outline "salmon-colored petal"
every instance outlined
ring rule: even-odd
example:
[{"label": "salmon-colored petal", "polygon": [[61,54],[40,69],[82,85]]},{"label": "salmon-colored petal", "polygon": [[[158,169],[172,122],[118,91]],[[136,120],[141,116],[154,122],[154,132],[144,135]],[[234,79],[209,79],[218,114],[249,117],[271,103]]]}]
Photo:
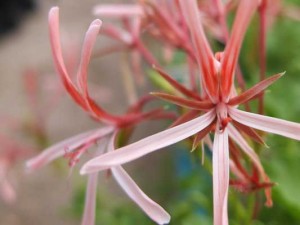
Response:
[{"label": "salmon-colored petal", "polygon": [[262,92],[280,78],[284,75],[284,73],[280,73],[272,76],[260,82],[254,86],[244,92],[238,96],[235,97],[231,99],[230,100],[228,103],[230,105],[237,105],[242,104],[250,100],[254,97]]},{"label": "salmon-colored petal", "polygon": [[81,169],[80,173],[83,174],[90,173],[101,170],[104,170],[117,165],[123,164],[141,157],[148,154],[152,152],[173,144],[185,139],[191,136],[200,131],[206,127],[214,120],[216,111],[212,110],[207,113],[197,118],[185,123],[153,135],[136,142],[127,146],[121,148],[116,151],[109,153],[103,155],[95,158],[86,163]]},{"label": "salmon-colored petal", "polygon": [[253,140],[258,143],[266,146],[267,147],[268,147],[264,140],[263,139],[253,128],[246,126],[238,122],[233,120],[232,122],[235,127],[240,131],[244,132],[247,135]]},{"label": "salmon-colored petal", "polygon": [[[204,142],[202,140],[212,129],[215,125],[215,123],[211,123],[210,125],[205,128],[201,131],[196,134],[193,141],[192,150],[193,151],[197,148],[201,141],[204,145]],[[202,149],[204,152],[204,146],[203,144]],[[201,157],[204,157],[204,153],[203,156]]]},{"label": "salmon-colored petal", "polygon": [[189,27],[195,48],[197,53],[196,56],[198,63],[200,67],[202,79],[208,95],[211,97],[212,101],[216,102],[217,98],[217,93],[218,83],[216,75],[215,62],[214,56],[205,35],[201,22],[200,14],[198,9],[197,0],[180,0],[180,5],[184,16]]},{"label": "salmon-colored petal", "polygon": [[173,87],[178,91],[184,95],[186,96],[194,99],[201,100],[201,97],[197,94],[194,91],[190,90],[178,82],[161,69],[157,67],[153,66],[154,69]]},{"label": "salmon-colored petal", "polygon": [[186,113],[182,115],[171,124],[170,127],[174,127],[181,124],[186,122],[195,118],[199,115],[199,111],[195,110],[190,110],[192,111],[189,111]]},{"label": "salmon-colored petal", "polygon": [[153,95],[162,99],[183,107],[186,107],[191,109],[202,110],[208,110],[214,107],[214,104],[209,101],[203,101],[191,100],[184,98],[172,95],[165,93],[156,92],[152,92],[151,95]]},{"label": "salmon-colored petal", "polygon": [[225,49],[223,58],[221,62],[221,84],[222,94],[225,101],[229,97],[233,83],[234,75],[237,66],[238,58],[239,54],[245,34],[251,19],[255,12],[259,4],[260,0],[241,0],[238,9],[231,34],[231,36]]}]

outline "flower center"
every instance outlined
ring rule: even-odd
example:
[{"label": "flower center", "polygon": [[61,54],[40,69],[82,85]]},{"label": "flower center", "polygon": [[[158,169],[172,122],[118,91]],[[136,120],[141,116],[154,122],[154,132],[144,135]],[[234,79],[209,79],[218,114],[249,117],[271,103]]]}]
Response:
[{"label": "flower center", "polygon": [[220,124],[220,130],[224,130],[228,124],[231,120],[230,116],[229,118],[228,116],[228,112],[227,105],[223,102],[219,102],[216,107],[216,112],[219,124]]}]

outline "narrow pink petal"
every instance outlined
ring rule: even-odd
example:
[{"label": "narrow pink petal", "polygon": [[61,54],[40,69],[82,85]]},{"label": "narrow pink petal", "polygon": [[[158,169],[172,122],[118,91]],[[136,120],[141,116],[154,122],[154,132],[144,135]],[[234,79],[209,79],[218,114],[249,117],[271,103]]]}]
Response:
[{"label": "narrow pink petal", "polygon": [[96,201],[97,185],[98,177],[98,173],[96,173],[88,176],[88,182],[87,186],[84,212],[81,225],[94,225],[95,223],[95,215]]},{"label": "narrow pink petal", "polygon": [[228,225],[228,215],[227,208],[229,180],[229,154],[228,137],[228,133],[226,128],[224,131],[220,131],[216,130],[214,139],[213,152],[213,191],[214,213],[214,225]]},{"label": "narrow pink petal", "polygon": [[54,7],[50,9],[49,14],[49,26],[50,40],[53,54],[55,62],[55,65],[60,74],[71,83],[70,77],[69,77],[64,63],[60,41],[59,22],[59,9],[58,7]]},{"label": "narrow pink petal", "polygon": [[144,15],[144,11],[142,7],[140,5],[134,4],[113,4],[115,5],[107,4],[100,4],[102,5],[98,5],[93,8],[93,14],[97,16],[106,17],[115,17],[117,18],[127,16],[131,17],[136,16],[142,16]]},{"label": "narrow pink petal", "polygon": [[215,68],[214,63],[214,57],[211,49],[205,35],[201,22],[200,13],[198,9],[197,0],[179,0],[182,11],[190,30],[193,41],[197,54],[197,60],[200,67],[202,78],[203,76],[204,86],[207,90],[208,94],[212,99],[212,100],[216,100],[217,94],[217,80]]},{"label": "narrow pink petal", "polygon": [[66,69],[66,67],[63,58],[61,46],[60,42],[59,21],[59,8],[57,7],[53,7],[49,12],[49,29],[51,48],[55,66],[58,74],[60,75],[61,80],[62,80],[65,87],[69,93],[74,99],[75,101],[83,107],[85,107],[85,103],[83,101],[82,97],[78,92],[77,88],[74,85]]},{"label": "narrow pink petal", "polygon": [[208,110],[214,107],[214,105],[211,101],[207,101],[191,100],[186,98],[173,95],[161,92],[151,92],[150,94],[162,99],[163,100],[167,101],[180,106],[192,109],[201,110]]},{"label": "narrow pink petal", "polygon": [[114,177],[119,184],[122,188],[127,194],[145,213],[154,221],[159,224],[166,224],[170,222],[170,215],[159,205],[147,196],[137,185],[120,165],[115,167],[111,168],[112,173]]},{"label": "narrow pink petal", "polygon": [[[159,205],[149,198],[138,186],[133,180],[120,165],[115,167],[111,168],[112,173],[114,177],[120,186],[135,203],[154,221],[159,224],[164,224],[169,223],[170,219],[170,215]],[[112,137],[109,144],[108,145],[108,152],[114,152],[115,150],[114,144],[116,135],[116,131],[115,133]]]},{"label": "narrow pink petal", "polygon": [[240,123],[253,128],[267,132],[276,134],[291,138],[293,139],[300,140],[300,125],[299,123],[291,122],[284,120],[270,117],[252,113],[247,112],[236,109],[232,107],[229,107],[229,114],[231,118],[239,122]]},{"label": "narrow pink petal", "polygon": [[206,127],[214,120],[215,116],[215,110],[212,110],[207,113],[197,118],[190,121],[177,126],[166,130],[143,139],[127,146],[121,148],[116,151],[109,153],[103,155],[91,160],[84,165],[79,173],[84,174],[107,169],[113,166],[123,164],[136,159],[152,152],[173,144],[185,139],[191,136],[200,131]]},{"label": "narrow pink petal", "polygon": [[91,24],[86,34],[82,49],[81,58],[80,64],[77,76],[79,86],[82,92],[86,95],[88,95],[87,92],[87,79],[88,67],[91,57],[93,48],[95,43],[102,24],[103,23],[99,20],[94,20]]},{"label": "narrow pink petal", "polygon": [[280,73],[272,76],[266,79],[261,81],[252,87],[242,93],[238,96],[236,96],[230,99],[228,103],[230,105],[237,105],[242,104],[250,100],[257,95],[261,93],[267,88],[284,75],[284,73]]},{"label": "narrow pink petal", "polygon": [[262,166],[259,158],[255,151],[251,148],[247,142],[236,128],[230,124],[228,126],[228,131],[230,138],[236,142],[245,153],[245,154],[249,156],[249,157],[253,162],[261,174],[264,179],[266,176],[263,166]]},{"label": "narrow pink petal", "polygon": [[[85,202],[84,212],[82,220],[82,225],[93,225],[95,224],[95,220],[96,200],[97,189],[98,177],[98,173],[93,173],[95,174],[90,174],[88,177],[88,182],[86,191]],[[107,144],[107,139],[109,138],[104,138],[99,145],[99,146],[95,154],[96,155],[104,154],[102,153],[106,150]]]},{"label": "narrow pink petal", "polygon": [[234,23],[232,31],[231,36],[227,45],[224,52],[224,56],[221,62],[221,69],[222,89],[225,93],[225,96],[228,97],[230,93],[233,82],[234,75],[238,60],[239,54],[245,34],[251,19],[255,12],[259,4],[260,0],[241,0]]},{"label": "narrow pink petal", "polygon": [[64,155],[67,149],[67,151],[71,151],[90,141],[96,140],[112,132],[115,129],[112,127],[105,127],[105,128],[89,131],[80,134],[65,140],[54,145],[44,150],[42,153],[26,162],[26,165],[29,170],[37,169]]}]

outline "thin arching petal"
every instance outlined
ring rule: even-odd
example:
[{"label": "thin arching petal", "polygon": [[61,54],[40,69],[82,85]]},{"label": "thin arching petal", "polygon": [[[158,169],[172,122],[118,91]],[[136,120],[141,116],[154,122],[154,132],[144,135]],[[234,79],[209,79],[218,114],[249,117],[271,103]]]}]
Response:
[{"label": "thin arching petal", "polygon": [[148,197],[137,185],[120,165],[116,167],[113,167],[111,170],[114,177],[119,184],[122,188],[127,194],[145,213],[154,221],[159,224],[165,224],[169,223],[170,219],[170,215],[160,206]]},{"label": "thin arching petal", "polygon": [[214,107],[214,104],[210,101],[206,101],[192,100],[185,98],[160,92],[151,92],[151,95],[153,95],[164,100],[180,106],[185,107],[192,109],[201,110],[208,110]]},{"label": "thin arching petal", "polygon": [[280,73],[272,76],[260,82],[247,90],[238,96],[235,97],[231,99],[230,100],[228,103],[230,105],[237,105],[242,104],[246,102],[262,92],[280,78],[284,75],[284,73]]},{"label": "thin arching petal", "polygon": [[198,94],[191,90],[190,90],[181,84],[169,75],[166,72],[159,68],[155,66],[153,66],[153,69],[157,71],[159,74],[161,76],[172,86],[178,91],[184,95],[188,97],[193,98],[199,100],[201,100],[201,98]]},{"label": "thin arching petal", "polygon": [[82,92],[86,95],[88,95],[87,81],[88,71],[88,66],[92,55],[92,51],[102,24],[102,22],[101,21],[97,19],[92,22],[87,32],[86,33],[82,49],[81,56],[80,64],[77,76],[78,84],[79,87]]},{"label": "thin arching petal", "polygon": [[[113,176],[120,186],[126,193],[144,212],[154,221],[159,224],[165,224],[169,223],[170,219],[170,215],[159,205],[147,196],[138,186],[133,180],[120,165],[115,167],[111,168],[111,171]],[[115,150],[114,144],[116,135],[116,132],[112,137],[108,146],[108,152],[114,152]]]},{"label": "thin arching petal", "polygon": [[60,41],[59,22],[59,8],[57,7],[53,7],[49,12],[49,28],[50,40],[54,64],[59,75],[64,85],[68,92],[78,104],[85,108],[85,104],[82,97],[79,93],[77,89],[74,85],[66,69],[66,68],[63,57],[62,52]]},{"label": "thin arching petal", "polygon": [[238,9],[232,31],[231,36],[227,45],[224,52],[224,56],[221,62],[221,77],[222,81],[221,84],[222,92],[224,92],[224,96],[228,97],[230,93],[233,82],[234,75],[237,64],[239,54],[245,34],[251,19],[255,12],[259,4],[260,0],[241,0]]},{"label": "thin arching petal", "polygon": [[228,225],[228,211],[227,207],[229,182],[229,156],[228,137],[228,133],[226,128],[225,130],[221,131],[216,130],[214,139],[213,152],[213,185],[214,219],[214,225]]},{"label": "thin arching petal", "polygon": [[189,27],[195,48],[197,53],[196,56],[198,63],[200,67],[202,77],[204,82],[204,86],[206,89],[209,96],[215,101],[217,96],[217,79],[215,71],[214,58],[213,54],[205,35],[201,22],[200,14],[198,9],[197,0],[180,0],[180,5],[184,16]]},{"label": "thin arching petal", "polygon": [[300,125],[299,123],[291,122],[284,120],[270,117],[252,113],[247,112],[236,109],[232,107],[229,107],[229,114],[231,118],[239,122],[240,123],[253,128],[267,132],[276,134],[291,138],[296,140],[300,140]]},{"label": "thin arching petal", "polygon": [[82,174],[90,173],[101,170],[104,170],[114,166],[126,163],[148,154],[152,152],[173,144],[185,139],[191,136],[200,131],[206,127],[214,120],[216,111],[212,110],[207,113],[197,118],[185,123],[153,135],[136,142],[127,146],[121,148],[116,151],[109,153],[103,155],[91,160],[85,164],[82,168],[80,172]]},{"label": "thin arching petal", "polygon": [[29,170],[37,169],[64,155],[65,155],[66,151],[72,151],[77,148],[86,143],[91,141],[96,140],[112,132],[114,128],[112,127],[105,127],[105,128],[89,131],[80,134],[65,140],[54,145],[44,150],[42,153],[26,162],[26,165]]}]

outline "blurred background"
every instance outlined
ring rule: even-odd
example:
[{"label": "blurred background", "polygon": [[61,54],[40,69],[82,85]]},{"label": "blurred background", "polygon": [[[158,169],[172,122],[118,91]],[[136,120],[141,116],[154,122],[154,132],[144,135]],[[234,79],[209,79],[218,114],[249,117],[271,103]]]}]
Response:
[{"label": "blurred background", "polygon": [[[50,6],[60,5],[60,20],[63,43],[81,43],[85,32],[94,17],[91,13],[93,6],[102,3],[125,2],[120,0],[109,1],[93,0],[66,0],[62,1],[46,0],[41,1],[29,0],[15,0],[0,4],[0,102],[1,140],[0,152],[3,156],[9,149],[24,152],[20,155],[12,155],[13,159],[18,158],[7,174],[16,191],[16,201],[0,200],[0,225],[58,224],[71,225],[80,224],[83,205],[86,177],[78,176],[79,164],[72,173],[68,169],[68,161],[64,159],[30,174],[26,173],[24,163],[26,159],[52,144],[76,134],[99,126],[86,115],[63,91],[58,78],[54,70],[49,43],[47,17]],[[158,152],[125,166],[127,170],[146,193],[163,206],[172,216],[171,224],[185,225],[200,224],[212,224],[212,192],[209,156],[203,168],[199,162],[199,153],[191,154],[187,147],[183,143],[173,146],[171,151],[166,150]],[[230,188],[229,215],[232,224],[259,224],[274,225],[285,224],[296,225],[300,224],[300,162],[300,143],[273,135],[268,135],[266,140],[270,149],[261,149],[260,154],[263,164],[271,179],[276,184],[273,190],[274,208],[263,207],[264,197],[262,192],[245,194]],[[267,50],[267,76],[286,71],[286,75],[270,88],[266,95],[265,108],[267,115],[286,119],[291,121],[300,122],[300,40],[300,10],[296,10],[300,5],[298,0],[286,0],[281,3],[291,8],[288,14],[279,14],[268,31]],[[120,60],[124,55],[114,54],[92,61],[90,68],[90,81],[96,84],[95,94],[105,109],[116,114],[124,112],[128,100],[120,76]],[[112,179],[106,179],[104,173],[99,183],[99,193],[97,203],[97,223],[106,225],[153,224],[120,190]],[[257,42],[257,17],[248,32],[241,55],[241,65],[249,88],[258,81]],[[159,130],[167,125],[157,122],[145,124],[137,129],[136,139]],[[251,221],[255,197],[260,199],[259,210]],[[96,45],[105,46],[110,40],[101,37]],[[28,86],[29,79],[34,79],[36,83],[34,87]]]}]

